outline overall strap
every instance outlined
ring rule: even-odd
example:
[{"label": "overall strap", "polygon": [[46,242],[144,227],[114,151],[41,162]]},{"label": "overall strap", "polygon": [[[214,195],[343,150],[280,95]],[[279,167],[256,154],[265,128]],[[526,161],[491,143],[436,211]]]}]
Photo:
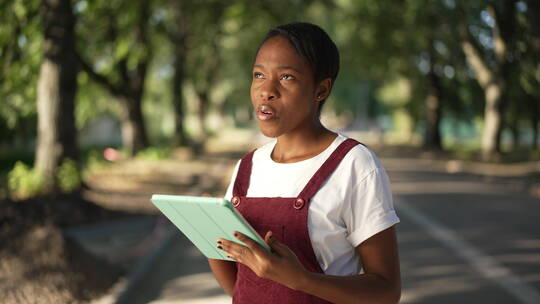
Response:
[{"label": "overall strap", "polygon": [[252,168],[252,160],[255,149],[242,158],[237,174],[233,190],[233,196],[235,197],[242,196],[246,196],[249,185]]},{"label": "overall strap", "polygon": [[298,196],[303,202],[308,202],[317,192],[322,185],[337,167],[341,161],[350,150],[354,147],[360,143],[354,139],[348,138],[338,146],[330,156],[323,164],[314,175],[306,185],[302,191]]}]

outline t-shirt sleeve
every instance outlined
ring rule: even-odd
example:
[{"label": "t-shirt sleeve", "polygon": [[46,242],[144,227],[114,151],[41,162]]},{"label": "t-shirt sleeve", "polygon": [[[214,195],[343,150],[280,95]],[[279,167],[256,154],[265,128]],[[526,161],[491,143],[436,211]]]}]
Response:
[{"label": "t-shirt sleeve", "polygon": [[343,209],[343,219],[347,228],[347,240],[355,247],[374,235],[398,223],[399,219],[394,209],[392,196],[389,179],[385,171],[382,167],[377,167],[370,172],[363,178],[353,186],[346,201],[350,205]]},{"label": "t-shirt sleeve", "polygon": [[239,167],[241,160],[239,160],[236,165],[232,173],[232,175],[230,180],[229,185],[226,191],[224,198],[230,201],[232,199],[233,193],[234,184]]}]

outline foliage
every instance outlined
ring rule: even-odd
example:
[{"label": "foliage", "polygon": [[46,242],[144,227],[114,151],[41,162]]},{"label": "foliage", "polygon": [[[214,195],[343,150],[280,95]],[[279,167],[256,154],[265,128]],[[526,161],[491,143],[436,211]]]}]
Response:
[{"label": "foliage", "polygon": [[81,167],[81,176],[83,181],[87,181],[91,174],[104,168],[108,165],[108,162],[105,160],[100,152],[101,150],[96,149],[92,149],[83,154],[83,159]]},{"label": "foliage", "polygon": [[[19,200],[29,198],[40,194],[44,189],[44,178],[41,172],[34,168],[32,168],[20,161],[19,160],[8,174],[8,188],[11,198]],[[56,178],[57,178],[59,187],[62,192],[71,192],[81,187],[81,179],[78,167],[76,162],[70,159],[65,159],[59,167]]]},{"label": "foliage", "polygon": [[15,165],[13,169],[8,173],[8,187],[10,195],[13,199],[25,199],[36,195],[40,193],[43,189],[44,184],[43,175],[39,171],[28,166],[19,160]]},{"label": "foliage", "polygon": [[37,113],[35,104],[37,79],[41,54],[40,50],[42,39],[40,32],[41,23],[37,17],[39,10],[39,1],[33,0],[10,0],[0,2],[0,19],[2,23],[0,27],[0,144],[25,141],[35,136],[35,128]]},{"label": "foliage", "polygon": [[[321,25],[335,41],[341,53],[341,70],[332,95],[325,108],[339,114],[360,115],[367,109],[369,117],[397,117],[408,124],[395,123],[390,125],[406,125],[414,130],[421,130],[425,124],[425,107],[427,67],[431,66],[441,81],[442,90],[443,120],[475,129],[483,118],[484,94],[462,50],[457,31],[460,14],[457,3],[465,3],[470,31],[488,64],[493,61],[493,22],[486,10],[487,4],[499,5],[503,0],[477,1],[440,0],[376,1],[366,0],[295,0],[253,1],[186,0],[181,2],[187,32],[185,64],[184,91],[189,117],[197,114],[197,92],[207,93],[209,100],[207,111],[237,125],[250,126],[251,112],[249,97],[250,71],[257,47],[271,26],[301,19]],[[140,29],[140,2],[124,0],[72,0],[77,20],[77,48],[95,70],[117,86],[131,77],[140,62],[151,59],[146,78],[142,107],[153,141],[166,145],[173,135],[174,127],[171,85],[173,77],[174,46],[169,36],[179,27],[172,8],[180,2],[173,0],[148,0],[147,41],[140,41],[136,38]],[[0,6],[0,145],[11,148],[12,144],[22,145],[34,142],[37,117],[36,104],[36,84],[43,40],[39,14],[40,0],[5,0]],[[505,114],[506,128],[514,130],[524,141],[529,140],[540,106],[540,74],[538,54],[532,46],[536,32],[532,10],[534,0],[516,1],[515,12],[517,29],[514,34],[515,48],[509,55],[513,61],[509,84],[508,110]],[[79,73],[76,112],[77,125],[79,129],[104,113],[122,114],[120,105],[110,90],[98,85],[85,73]],[[168,153],[163,147],[141,151],[138,157],[159,159]],[[85,161],[84,168],[100,166],[107,163],[97,151]],[[451,148],[475,139],[467,137],[456,141],[445,139]],[[185,122],[187,131],[198,129],[191,118]],[[452,128],[443,127],[445,134]]]},{"label": "foliage", "polygon": [[71,192],[80,188],[81,184],[81,178],[77,164],[74,160],[68,158],[63,161],[59,167],[57,174],[58,185],[63,192]]},{"label": "foliage", "polygon": [[169,158],[173,150],[169,147],[160,147],[154,146],[145,149],[137,153],[136,158],[146,160],[159,160]]}]

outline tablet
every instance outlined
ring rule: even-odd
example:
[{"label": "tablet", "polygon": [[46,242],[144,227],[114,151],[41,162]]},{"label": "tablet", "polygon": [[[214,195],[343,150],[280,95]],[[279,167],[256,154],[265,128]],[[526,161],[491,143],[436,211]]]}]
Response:
[{"label": "tablet", "polygon": [[231,235],[235,231],[241,232],[257,242],[270,252],[270,248],[262,238],[241,215],[228,200],[221,198],[153,194],[151,201],[178,229],[182,231],[191,242],[208,258],[234,261],[228,257],[226,252],[217,248],[217,238],[223,238],[244,245],[246,245]]}]

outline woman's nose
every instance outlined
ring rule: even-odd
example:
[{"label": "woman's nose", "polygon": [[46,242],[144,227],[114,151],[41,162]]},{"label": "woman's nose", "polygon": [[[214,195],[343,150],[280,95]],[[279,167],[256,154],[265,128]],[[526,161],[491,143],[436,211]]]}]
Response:
[{"label": "woman's nose", "polygon": [[276,85],[273,80],[268,80],[261,86],[260,91],[259,93],[261,98],[265,101],[269,101],[275,99],[279,97],[279,91],[276,86]]}]

